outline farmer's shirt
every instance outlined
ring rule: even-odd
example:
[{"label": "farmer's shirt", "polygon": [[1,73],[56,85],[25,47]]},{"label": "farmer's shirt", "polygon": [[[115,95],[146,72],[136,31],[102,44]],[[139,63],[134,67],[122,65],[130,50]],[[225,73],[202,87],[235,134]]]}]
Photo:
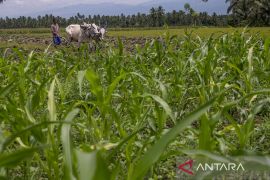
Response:
[{"label": "farmer's shirt", "polygon": [[51,31],[53,35],[54,36],[58,36],[59,34],[59,25],[57,24],[52,24],[51,27]]}]

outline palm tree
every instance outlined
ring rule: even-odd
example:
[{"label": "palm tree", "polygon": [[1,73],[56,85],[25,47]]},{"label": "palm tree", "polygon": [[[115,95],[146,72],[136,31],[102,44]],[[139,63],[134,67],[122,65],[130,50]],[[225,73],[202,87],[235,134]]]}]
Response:
[{"label": "palm tree", "polygon": [[164,22],[164,18],[165,12],[164,8],[161,6],[160,6],[156,9],[157,15],[157,19],[158,23],[157,21],[159,27],[163,26]]},{"label": "palm tree", "polygon": [[226,0],[226,2],[230,2],[230,5],[228,9],[228,13],[232,12],[234,15],[242,20],[246,21],[250,24],[254,24],[258,23],[263,22],[263,24],[268,25],[270,24],[270,1],[268,0]]},{"label": "palm tree", "polygon": [[184,6],[184,8],[186,12],[190,11],[191,6],[190,5],[189,3],[185,3]]},{"label": "palm tree", "polygon": [[257,13],[256,11],[257,16],[259,16],[266,25],[269,25],[270,23],[270,1],[268,0],[255,0],[255,3],[257,7]]},{"label": "palm tree", "polygon": [[191,14],[193,22],[193,25],[196,26],[197,26],[197,22],[199,15],[197,12],[192,9]]},{"label": "palm tree", "polygon": [[150,10],[150,16],[152,24],[152,26],[156,26],[157,17],[157,13],[155,8],[153,6]]},{"label": "palm tree", "polygon": [[185,3],[184,7],[185,11],[189,13],[188,15],[191,17],[191,22],[195,27],[197,25],[197,21],[199,14],[192,8],[191,7],[189,3]]},{"label": "palm tree", "polygon": [[[268,0],[227,0],[224,2],[229,3],[230,3],[228,9],[227,8],[227,13],[232,13],[234,16],[243,21],[247,21],[250,24],[254,24],[263,22],[265,26],[270,24],[270,1]],[[206,2],[209,0],[203,0],[202,1]]]}]

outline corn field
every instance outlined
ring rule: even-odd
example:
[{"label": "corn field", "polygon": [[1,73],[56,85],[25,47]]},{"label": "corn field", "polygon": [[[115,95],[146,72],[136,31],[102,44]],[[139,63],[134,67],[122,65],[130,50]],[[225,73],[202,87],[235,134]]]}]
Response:
[{"label": "corn field", "polygon": [[[16,48],[0,49],[0,179],[105,179],[177,179],[177,166],[183,162],[177,162],[176,158],[183,157],[207,161],[230,162],[241,162],[247,172],[261,172],[261,179],[269,179],[270,157],[270,41],[257,35],[249,35],[244,31],[201,38],[188,33],[180,37],[165,34],[161,37],[149,40],[142,46],[136,44],[133,52],[126,51],[124,43],[119,39],[117,48],[109,47],[88,54],[86,45],[77,52],[63,47],[51,52],[49,47],[44,52],[28,51]],[[218,177],[226,178],[226,172],[221,171],[216,174],[203,172],[191,177],[195,179],[208,179]]]}]

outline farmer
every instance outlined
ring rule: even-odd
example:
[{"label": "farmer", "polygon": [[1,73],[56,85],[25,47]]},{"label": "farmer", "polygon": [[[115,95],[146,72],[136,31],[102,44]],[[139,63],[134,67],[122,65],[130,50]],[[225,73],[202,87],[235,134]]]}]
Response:
[{"label": "farmer", "polygon": [[59,24],[58,26],[57,21],[55,17],[53,19],[53,24],[51,26],[51,31],[53,35],[53,41],[55,45],[60,45],[61,43],[61,39],[59,35]]}]

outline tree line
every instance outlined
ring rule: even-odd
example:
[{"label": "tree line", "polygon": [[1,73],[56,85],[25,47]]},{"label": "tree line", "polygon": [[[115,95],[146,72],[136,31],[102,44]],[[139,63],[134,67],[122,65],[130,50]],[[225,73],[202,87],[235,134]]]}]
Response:
[{"label": "tree line", "polygon": [[[102,15],[86,16],[79,13],[76,15],[69,18],[57,17],[58,22],[62,27],[66,26],[70,24],[87,22],[94,23],[112,28],[122,28],[145,27],[161,27],[165,25],[172,26],[191,26],[189,25],[198,26],[227,26],[231,22],[230,15],[218,15],[214,13],[210,15],[206,12],[202,12],[198,13],[193,10],[190,6],[185,8],[185,11],[183,10],[169,12],[165,12],[164,7],[160,6],[156,8],[151,8],[148,14],[144,13],[139,13],[132,15],[126,15],[122,14],[115,16],[106,16]],[[0,18],[0,28],[39,28],[48,27],[52,24],[53,14],[48,15],[34,17],[27,17],[23,16],[16,18]]]},{"label": "tree line", "polygon": [[[153,27],[160,27],[164,25],[173,26],[247,26],[245,25],[254,26],[270,26],[270,0],[226,0],[229,4],[227,15],[218,15],[214,13],[210,15],[206,12],[196,12],[187,2],[184,6],[184,10],[166,12],[162,6],[155,8],[154,7],[150,9],[149,13],[139,13],[132,15],[125,15],[123,14],[115,16],[106,16],[96,15],[92,16],[90,15],[86,16],[79,13],[76,15],[69,18],[57,17],[58,21],[61,26],[66,26],[70,24],[88,22],[110,27],[113,28]],[[0,28],[36,28],[49,27],[52,22],[53,15],[47,15],[43,16],[39,16],[35,18],[22,16],[18,18],[0,18]],[[209,0],[202,0],[205,1]]]}]

